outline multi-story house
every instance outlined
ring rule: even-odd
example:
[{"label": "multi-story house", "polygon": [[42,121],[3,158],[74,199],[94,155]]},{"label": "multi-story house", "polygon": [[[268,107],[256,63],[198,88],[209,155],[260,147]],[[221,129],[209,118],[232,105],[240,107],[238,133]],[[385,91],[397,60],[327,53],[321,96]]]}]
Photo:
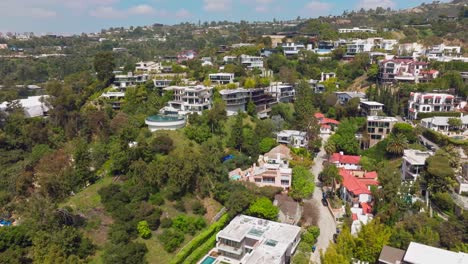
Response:
[{"label": "multi-story house", "polygon": [[164,107],[162,111],[168,114],[187,115],[192,113],[202,114],[202,111],[211,109],[212,103],[213,87],[208,87],[200,85],[195,86],[172,86],[164,88],[164,91],[173,91],[173,99],[168,102],[168,106]]},{"label": "multi-story house", "polygon": [[268,93],[266,89],[262,88],[256,88],[252,89],[247,89],[250,98],[249,98],[256,106],[257,115],[261,118],[265,118],[268,117],[269,112],[270,112],[273,105],[277,104],[277,100],[272,95]]},{"label": "multi-story house", "polygon": [[350,92],[335,92],[335,94],[337,97],[340,104],[344,104],[348,102],[350,100],[354,98],[359,98],[361,102],[362,101],[366,98],[366,95],[364,94],[366,93],[349,91]]},{"label": "multi-story house", "polygon": [[367,132],[369,136],[368,147],[372,147],[382,140],[386,138],[391,132],[395,123],[399,121],[395,117],[375,116],[367,116]]},{"label": "multi-story house", "polygon": [[323,82],[331,78],[336,78],[336,73],[334,72],[321,72],[321,77],[320,81]]},{"label": "multi-story house", "polygon": [[354,55],[360,53],[366,52],[370,52],[374,47],[375,46],[374,43],[366,39],[359,39],[351,41],[351,43],[347,44],[347,50],[346,54],[349,55]]},{"label": "multi-story house", "polygon": [[213,74],[209,74],[209,80],[213,83],[222,84],[226,84],[233,83],[234,81],[234,73],[215,73]]},{"label": "multi-story house", "polygon": [[276,98],[276,101],[279,102],[286,103],[290,103],[294,101],[295,97],[295,89],[293,85],[278,83],[273,83],[272,85],[268,87],[268,93],[274,98]]},{"label": "multi-story house", "polygon": [[173,82],[173,80],[167,79],[154,79],[153,81],[155,88],[161,89],[164,88],[169,87]]},{"label": "multi-story house", "polygon": [[378,264],[428,264],[451,263],[463,264],[468,263],[468,254],[463,252],[450,251],[448,250],[430,246],[414,242],[410,242],[407,251],[387,246],[384,246],[381,252],[378,260]]},{"label": "multi-story house", "polygon": [[161,63],[159,63],[152,61],[143,61],[136,63],[135,71],[140,72],[148,73],[151,72],[160,72],[162,71],[162,67]]},{"label": "multi-story house", "polygon": [[307,147],[308,143],[307,136],[306,132],[299,131],[295,130],[283,130],[277,133],[277,143],[284,144],[285,144],[291,147],[298,148],[302,148]]},{"label": "multi-story house", "polygon": [[416,59],[422,55],[425,51],[423,44],[415,43],[416,42],[412,43],[399,44],[397,48],[398,48],[397,52],[398,56],[409,56],[413,58],[414,59]]},{"label": "multi-story house", "polygon": [[439,72],[435,70],[429,71],[427,62],[422,62],[416,61],[412,59],[392,59],[388,60],[384,60],[379,63],[379,74],[378,78],[381,83],[409,82],[413,83],[426,82],[430,81],[438,77]]},{"label": "multi-story house", "polygon": [[115,75],[114,81],[113,84],[114,88],[120,89],[123,90],[127,88],[127,87],[131,87],[142,84],[146,83],[149,79],[149,75],[147,74],[139,74],[135,75],[131,72],[128,72],[127,75],[123,74]]},{"label": "multi-story house", "polygon": [[409,181],[413,182],[419,177],[421,172],[424,168],[426,159],[433,155],[434,153],[430,151],[423,151],[411,149],[404,150],[402,165],[402,181]]},{"label": "multi-story house", "polygon": [[292,182],[292,170],[289,166],[289,160],[291,159],[290,150],[286,145],[279,145],[267,153],[259,156],[257,164],[253,164],[253,166],[244,171],[238,168],[230,172],[229,176],[231,180],[236,180],[252,182],[260,187],[267,186],[280,187],[286,190],[290,189]]},{"label": "multi-story house", "polygon": [[301,50],[310,50],[312,49],[312,45],[307,45],[295,43],[283,43],[282,46],[283,52],[285,56],[298,55]]},{"label": "multi-story house", "polygon": [[291,263],[292,257],[301,239],[301,228],[295,225],[285,224],[244,215],[238,215],[222,230],[216,236],[216,248],[212,250],[212,254],[208,254],[203,261],[204,264],[206,258],[213,263],[232,263],[255,264],[261,263],[276,264],[287,264]]},{"label": "multi-story house", "polygon": [[464,57],[462,53],[461,52],[461,47],[459,46],[447,46],[443,44],[438,45],[434,46],[426,52],[426,55],[429,60],[441,61],[442,62],[459,61],[468,62],[468,57]]},{"label": "multi-story house", "polygon": [[373,34],[377,33],[377,30],[370,28],[366,28],[355,27],[351,28],[342,28],[338,29],[338,33],[369,33]]},{"label": "multi-story house", "polygon": [[330,156],[329,161],[330,163],[334,165],[338,168],[342,168],[348,170],[359,170],[361,169],[360,160],[361,160],[361,156],[349,155],[344,155],[343,151],[338,153],[334,153]]},{"label": "multi-story house", "polygon": [[372,101],[363,101],[361,102],[360,103],[360,109],[361,115],[366,116],[376,116],[383,112],[383,110],[384,104],[378,102]]},{"label": "multi-story house", "polygon": [[222,90],[219,92],[224,102],[226,103],[226,107],[227,115],[230,116],[237,114],[240,110],[240,112],[245,112],[246,110],[246,104],[247,104],[250,97],[249,92],[249,91],[243,88],[239,88],[235,89],[226,89]]},{"label": "multi-story house", "polygon": [[243,55],[240,56],[240,61],[243,66],[249,69],[258,68],[263,68],[264,66],[263,61],[263,57],[259,56],[251,56],[243,54]]},{"label": "multi-story house", "polygon": [[427,93],[411,92],[408,101],[408,117],[413,120],[417,119],[419,112],[423,113],[434,112],[451,112],[455,110],[454,96],[449,94],[439,93]]}]

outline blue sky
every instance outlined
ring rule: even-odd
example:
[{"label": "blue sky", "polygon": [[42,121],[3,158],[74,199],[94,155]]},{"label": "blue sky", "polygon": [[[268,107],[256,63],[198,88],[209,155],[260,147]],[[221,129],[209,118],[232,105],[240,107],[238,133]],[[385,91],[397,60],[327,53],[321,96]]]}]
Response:
[{"label": "blue sky", "polygon": [[96,32],[103,28],[136,25],[146,25],[155,23],[172,24],[187,21],[191,22],[227,20],[231,21],[250,20],[292,19],[298,16],[305,17],[317,17],[321,15],[340,14],[345,10],[350,10],[364,8],[373,8],[380,6],[398,9],[419,5],[424,0],[270,0],[0,0],[0,32],[29,32],[44,33],[48,32],[67,33]]}]

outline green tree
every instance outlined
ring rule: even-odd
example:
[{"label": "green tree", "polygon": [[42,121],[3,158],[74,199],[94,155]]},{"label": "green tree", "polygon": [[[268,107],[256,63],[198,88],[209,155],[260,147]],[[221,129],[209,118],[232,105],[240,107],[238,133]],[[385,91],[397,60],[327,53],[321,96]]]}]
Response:
[{"label": "green tree", "polygon": [[100,52],[95,55],[94,60],[94,68],[97,73],[97,78],[101,81],[103,81],[107,83],[114,77],[113,73],[115,66],[114,60],[114,56],[112,52]]},{"label": "green tree", "polygon": [[256,105],[254,104],[252,100],[249,100],[246,107],[246,111],[248,115],[252,117],[256,117],[257,113],[256,109]]},{"label": "green tree", "polygon": [[150,229],[147,221],[140,221],[139,223],[138,221],[137,229],[140,236],[141,237],[145,239],[147,239],[151,237],[151,231]]},{"label": "green tree", "polygon": [[394,155],[401,156],[406,148],[408,147],[408,141],[404,134],[397,134],[395,135],[393,134],[388,137],[388,141],[386,149],[386,151]]},{"label": "green tree", "polygon": [[428,158],[426,161],[427,165],[427,169],[423,176],[424,181],[427,185],[431,192],[436,192],[449,190],[455,185],[454,170],[451,168],[449,158],[437,154]]},{"label": "green tree", "polygon": [[260,153],[266,153],[271,150],[271,149],[277,145],[277,143],[275,139],[274,138],[266,137],[261,140],[259,144],[259,149]]},{"label": "green tree", "polygon": [[314,177],[310,171],[306,168],[301,166],[295,166],[293,169],[292,185],[292,189],[290,193],[291,197],[297,200],[302,200],[311,196],[315,188]]},{"label": "green tree", "polygon": [[249,215],[269,220],[276,220],[278,216],[279,209],[275,206],[273,204],[268,198],[264,197],[260,198],[258,198],[249,208],[246,213]]},{"label": "green tree", "polygon": [[115,244],[111,244],[104,250],[103,257],[103,263],[117,263],[136,264],[147,263],[145,259],[145,255],[148,250],[143,243],[130,242],[128,243]]},{"label": "green tree", "polygon": [[231,130],[230,141],[231,146],[235,148],[236,149],[241,150],[243,143],[243,117],[242,113],[239,112],[235,118],[235,122]]},{"label": "green tree", "polygon": [[458,130],[463,124],[460,118],[449,118],[448,121],[448,123],[451,129],[456,130]]},{"label": "green tree", "polygon": [[328,163],[320,174],[321,178],[323,182],[326,186],[331,186],[332,188],[332,192],[334,195],[336,188],[336,183],[342,183],[343,180],[341,175],[339,173],[338,169],[335,165],[329,164]]}]

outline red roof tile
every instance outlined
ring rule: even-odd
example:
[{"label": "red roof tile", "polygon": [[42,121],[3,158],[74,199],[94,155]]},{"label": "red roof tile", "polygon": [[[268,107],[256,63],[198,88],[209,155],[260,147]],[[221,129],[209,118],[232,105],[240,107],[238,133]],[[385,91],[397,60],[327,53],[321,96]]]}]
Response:
[{"label": "red roof tile", "polygon": [[378,176],[377,172],[373,171],[372,172],[368,172],[364,174],[364,178],[369,179],[376,179]]},{"label": "red roof tile", "polygon": [[360,181],[348,171],[344,169],[340,169],[340,174],[343,178],[343,185],[347,190],[355,195],[366,194],[371,194],[366,185]]},{"label": "red roof tile", "polygon": [[364,214],[371,214],[372,212],[372,206],[368,203],[364,203],[364,202],[360,204]]},{"label": "red roof tile", "polygon": [[339,153],[335,153],[331,155],[330,162],[335,162],[347,164],[359,164],[361,158],[360,156],[346,155],[342,155]]},{"label": "red roof tile", "polygon": [[324,119],[320,122],[323,124],[333,124],[337,125],[341,123],[340,122],[336,120],[328,118],[322,118]]},{"label": "red roof tile", "polygon": [[314,114],[314,117],[318,119],[324,118],[325,117],[324,114],[318,112]]}]

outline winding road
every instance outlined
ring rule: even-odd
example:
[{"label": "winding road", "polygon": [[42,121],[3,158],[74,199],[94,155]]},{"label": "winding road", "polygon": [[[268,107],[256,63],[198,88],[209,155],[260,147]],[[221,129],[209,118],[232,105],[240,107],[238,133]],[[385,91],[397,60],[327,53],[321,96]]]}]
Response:
[{"label": "winding road", "polygon": [[327,207],[323,206],[321,202],[322,196],[321,184],[318,179],[318,174],[322,171],[323,167],[323,161],[326,160],[326,155],[325,151],[323,147],[328,139],[328,135],[322,137],[322,147],[320,151],[314,160],[314,164],[311,169],[311,171],[315,177],[316,187],[314,191],[313,196],[309,199],[304,200],[304,202],[309,203],[316,203],[319,209],[319,216],[318,225],[320,229],[320,234],[318,240],[316,244],[316,248],[315,252],[311,254],[311,261],[314,263],[320,263],[320,252],[321,250],[325,251],[330,243],[333,239],[333,235],[336,231],[336,223],[333,217]]}]

